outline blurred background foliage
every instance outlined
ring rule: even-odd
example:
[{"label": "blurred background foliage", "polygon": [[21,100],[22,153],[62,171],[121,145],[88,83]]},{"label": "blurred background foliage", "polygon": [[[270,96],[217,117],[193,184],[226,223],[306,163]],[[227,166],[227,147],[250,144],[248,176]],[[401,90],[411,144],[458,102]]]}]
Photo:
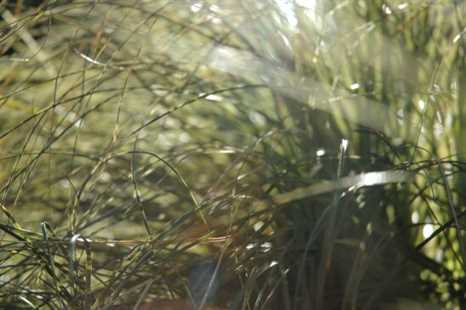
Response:
[{"label": "blurred background foliage", "polygon": [[464,227],[466,210],[464,163],[466,134],[465,4],[461,1],[346,0],[342,1],[266,0],[49,1],[3,0],[0,4],[0,208],[0,309],[462,309],[466,308]]}]

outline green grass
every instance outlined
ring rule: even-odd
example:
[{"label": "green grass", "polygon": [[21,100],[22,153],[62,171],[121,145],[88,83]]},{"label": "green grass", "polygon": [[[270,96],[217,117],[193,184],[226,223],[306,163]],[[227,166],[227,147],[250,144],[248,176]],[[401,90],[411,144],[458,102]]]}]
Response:
[{"label": "green grass", "polygon": [[280,309],[462,309],[466,307],[464,262],[465,168],[465,74],[464,53],[465,5],[455,1],[321,1],[315,10],[304,7],[305,1],[242,0],[202,1],[83,1],[4,1],[0,3],[0,204],[0,308],[11,309]]}]

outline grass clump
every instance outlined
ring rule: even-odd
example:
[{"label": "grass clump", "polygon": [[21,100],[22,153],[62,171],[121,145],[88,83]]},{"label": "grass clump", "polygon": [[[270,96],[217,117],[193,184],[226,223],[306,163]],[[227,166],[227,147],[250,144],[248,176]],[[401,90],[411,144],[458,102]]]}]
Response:
[{"label": "grass clump", "polygon": [[464,6],[454,1],[404,3],[399,1],[302,1],[5,1],[1,2],[0,121],[0,308],[13,309],[410,309],[465,308],[464,282],[464,127]]}]

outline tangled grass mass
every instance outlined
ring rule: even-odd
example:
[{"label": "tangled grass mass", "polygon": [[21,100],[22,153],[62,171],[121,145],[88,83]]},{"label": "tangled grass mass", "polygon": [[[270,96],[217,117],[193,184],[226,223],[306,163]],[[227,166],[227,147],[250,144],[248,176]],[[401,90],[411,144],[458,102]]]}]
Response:
[{"label": "tangled grass mass", "polygon": [[0,309],[223,310],[388,309],[466,309],[465,245],[466,209],[466,6],[464,1],[339,0],[2,0],[0,10]]}]

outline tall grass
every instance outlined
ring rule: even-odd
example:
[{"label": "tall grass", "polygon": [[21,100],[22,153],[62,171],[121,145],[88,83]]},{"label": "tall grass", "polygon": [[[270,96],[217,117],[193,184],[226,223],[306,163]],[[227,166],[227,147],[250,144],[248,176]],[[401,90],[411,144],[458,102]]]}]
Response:
[{"label": "tall grass", "polygon": [[26,1],[1,1],[0,123],[0,308],[10,309],[172,309],[410,309],[465,308],[464,186],[465,88],[464,4],[453,1],[274,1],[270,0],[172,1]]}]

